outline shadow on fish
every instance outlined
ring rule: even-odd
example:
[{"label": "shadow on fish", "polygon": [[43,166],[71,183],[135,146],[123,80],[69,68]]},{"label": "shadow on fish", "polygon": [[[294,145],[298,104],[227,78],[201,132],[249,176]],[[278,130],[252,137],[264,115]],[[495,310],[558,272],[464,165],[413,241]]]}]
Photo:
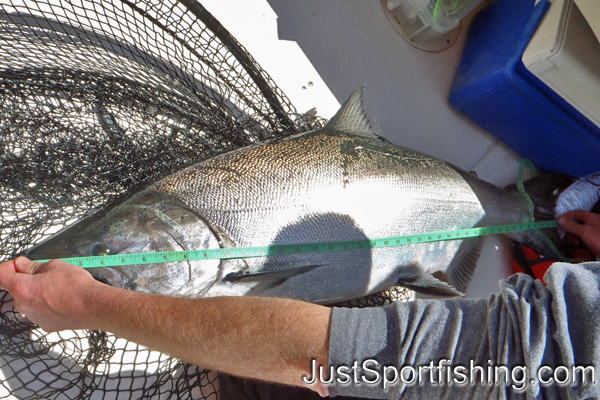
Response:
[{"label": "shadow on fish", "polygon": [[[484,226],[528,222],[529,210],[525,199],[514,190],[503,190],[441,160],[377,140],[362,106],[363,88],[359,88],[324,128],[236,150],[204,161],[166,177],[114,208],[101,218],[82,221],[29,250],[27,256],[32,259],[61,258],[112,254],[307,243],[369,239]],[[96,278],[111,285],[145,292],[194,297],[230,295],[249,295],[292,297],[320,303],[332,303],[368,295],[399,284],[422,293],[444,296],[462,295],[469,285],[482,245],[482,238],[461,241],[446,241],[384,248],[229,260],[211,260],[101,268],[90,270]],[[576,180],[564,175],[547,175],[539,179],[526,182],[526,189],[535,202],[537,220],[553,219],[558,196]],[[524,232],[510,236],[551,257],[552,252],[534,235]],[[556,230],[544,230],[556,245],[560,245]]]}]

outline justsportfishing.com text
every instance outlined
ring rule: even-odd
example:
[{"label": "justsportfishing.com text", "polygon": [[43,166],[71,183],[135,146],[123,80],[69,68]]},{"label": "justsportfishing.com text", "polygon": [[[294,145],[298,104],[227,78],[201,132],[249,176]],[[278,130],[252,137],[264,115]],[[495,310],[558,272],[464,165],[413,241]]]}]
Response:
[{"label": "justsportfishing.com text", "polygon": [[449,360],[441,359],[436,364],[432,361],[427,365],[415,366],[405,366],[383,365],[372,359],[367,359],[360,363],[356,361],[351,365],[330,366],[328,370],[322,366],[318,366],[314,359],[311,365],[311,375],[302,377],[305,383],[312,384],[318,381],[326,385],[335,384],[346,385],[350,384],[359,385],[382,385],[384,389],[400,384],[409,385],[445,385],[452,384],[456,385],[489,384],[510,386],[517,391],[525,390],[528,384],[571,386],[595,384],[595,366],[560,366],[554,367],[542,366],[536,371],[531,371],[525,366],[515,366],[510,368],[500,365],[493,365],[491,361],[484,365],[477,365],[472,361],[467,365],[451,365]]}]

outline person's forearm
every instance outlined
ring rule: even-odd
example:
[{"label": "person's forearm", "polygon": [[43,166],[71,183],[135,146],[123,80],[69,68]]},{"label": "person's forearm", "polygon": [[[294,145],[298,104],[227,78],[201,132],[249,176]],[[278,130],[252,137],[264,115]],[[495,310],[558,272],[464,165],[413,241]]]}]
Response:
[{"label": "person's forearm", "polygon": [[303,385],[302,375],[310,376],[311,359],[316,359],[320,365],[327,365],[329,319],[330,309],[322,306],[285,299],[246,298],[225,297],[221,298],[191,299],[177,298],[131,292],[102,285],[94,285],[91,296],[88,328],[108,331],[140,344],[156,349],[200,366],[240,376],[296,385]]}]

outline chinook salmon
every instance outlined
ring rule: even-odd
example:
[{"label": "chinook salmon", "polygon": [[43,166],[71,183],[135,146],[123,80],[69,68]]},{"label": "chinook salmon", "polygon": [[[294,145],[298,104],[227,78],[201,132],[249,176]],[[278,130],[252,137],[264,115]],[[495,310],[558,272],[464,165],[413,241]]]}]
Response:
[{"label": "chinook salmon", "polygon": [[[189,167],[160,180],[98,218],[84,220],[31,249],[26,255],[32,259],[61,258],[112,254],[360,240],[493,225],[529,222],[530,212],[526,200],[516,191],[500,189],[446,162],[421,153],[383,142],[375,137],[362,105],[363,88],[359,88],[324,128],[222,154]],[[365,296],[399,284],[423,293],[446,296],[463,295],[473,273],[481,247],[481,239],[470,239],[463,241],[446,241],[385,248],[227,260],[208,260],[92,269],[92,274],[98,279],[115,286],[146,292],[195,297],[230,295],[254,295],[288,297],[323,303],[329,303]],[[553,219],[557,196],[575,180],[562,174],[526,182],[526,188],[537,204],[537,219]],[[517,238],[544,253],[550,253],[544,242],[522,232]]]}]

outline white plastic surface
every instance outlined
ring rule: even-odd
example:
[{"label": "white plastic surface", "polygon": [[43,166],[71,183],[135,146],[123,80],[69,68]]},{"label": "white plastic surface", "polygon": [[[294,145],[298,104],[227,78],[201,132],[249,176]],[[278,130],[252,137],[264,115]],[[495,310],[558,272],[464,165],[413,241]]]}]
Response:
[{"label": "white plastic surface", "polygon": [[594,32],[599,41],[600,39],[600,5],[597,0],[575,0],[576,3],[579,9]]},{"label": "white plastic surface", "polygon": [[522,58],[525,67],[591,121],[600,127],[600,43],[591,28],[573,0],[554,0],[525,51]]},{"label": "white plastic surface", "polygon": [[553,0],[549,9],[544,16],[522,57],[523,62],[528,69],[533,72],[540,72],[550,67],[552,63],[546,60],[556,53],[562,45],[566,23],[566,10],[570,9],[571,1],[565,0]]}]

